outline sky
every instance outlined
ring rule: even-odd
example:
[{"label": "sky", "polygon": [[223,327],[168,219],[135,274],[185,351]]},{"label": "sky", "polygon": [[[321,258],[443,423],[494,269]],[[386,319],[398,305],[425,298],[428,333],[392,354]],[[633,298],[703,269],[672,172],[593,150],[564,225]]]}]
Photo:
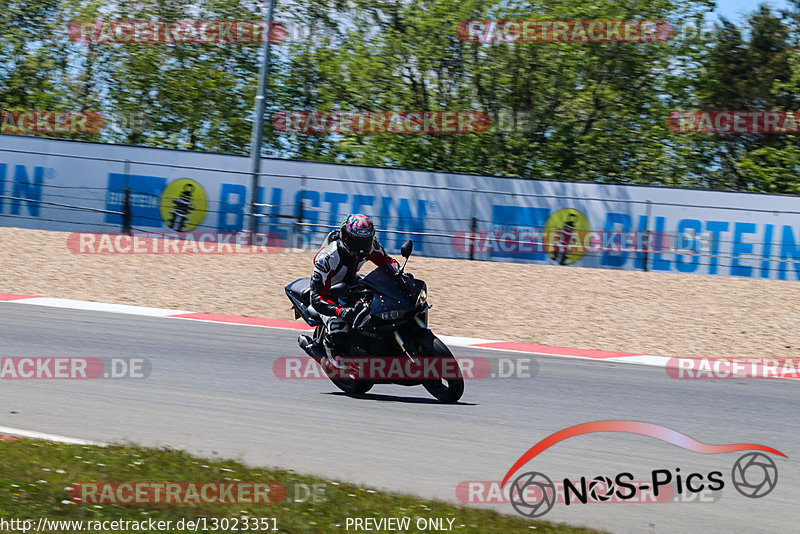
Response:
[{"label": "sky", "polygon": [[742,15],[754,11],[761,3],[768,3],[776,10],[788,8],[790,3],[785,0],[716,0],[717,8],[715,11],[716,14],[724,17],[734,22],[741,20]]}]

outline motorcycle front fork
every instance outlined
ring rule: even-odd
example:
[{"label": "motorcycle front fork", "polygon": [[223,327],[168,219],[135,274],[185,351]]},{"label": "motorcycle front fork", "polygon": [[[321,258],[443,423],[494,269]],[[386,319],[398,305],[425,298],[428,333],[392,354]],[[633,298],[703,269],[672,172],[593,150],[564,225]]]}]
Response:
[{"label": "motorcycle front fork", "polygon": [[[406,349],[404,341],[402,337],[398,331],[394,330],[393,333],[394,338],[399,347],[402,351],[408,358],[414,362],[417,362],[418,359],[411,355]],[[427,326],[417,315],[414,319],[418,326],[423,329],[427,329]]]}]

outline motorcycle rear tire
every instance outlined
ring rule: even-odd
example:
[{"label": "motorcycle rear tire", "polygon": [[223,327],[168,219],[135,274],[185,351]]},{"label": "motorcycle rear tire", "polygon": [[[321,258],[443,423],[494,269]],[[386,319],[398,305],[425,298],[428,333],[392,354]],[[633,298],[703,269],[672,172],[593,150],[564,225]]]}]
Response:
[{"label": "motorcycle rear tire", "polygon": [[[374,385],[373,381],[358,379],[338,379],[330,378],[331,382],[338,388],[345,393],[349,395],[360,395],[368,392]],[[321,325],[316,327],[314,334],[314,339],[320,343],[322,343],[323,331],[323,326]]]}]

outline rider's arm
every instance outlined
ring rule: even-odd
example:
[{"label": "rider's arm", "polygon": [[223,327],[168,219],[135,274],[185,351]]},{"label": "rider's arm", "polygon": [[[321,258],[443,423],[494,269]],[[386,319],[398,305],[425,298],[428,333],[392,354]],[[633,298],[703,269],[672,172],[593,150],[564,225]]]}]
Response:
[{"label": "rider's arm", "polygon": [[367,259],[372,262],[379,267],[386,264],[393,264],[397,269],[398,267],[397,262],[389,256],[386,253],[382,245],[378,241],[375,237],[372,250]]},{"label": "rider's arm", "polygon": [[329,299],[329,295],[331,286],[331,281],[340,268],[331,269],[329,258],[318,255],[314,267],[311,279],[310,292],[310,303],[315,310],[322,315],[331,316],[338,316],[342,308]]}]

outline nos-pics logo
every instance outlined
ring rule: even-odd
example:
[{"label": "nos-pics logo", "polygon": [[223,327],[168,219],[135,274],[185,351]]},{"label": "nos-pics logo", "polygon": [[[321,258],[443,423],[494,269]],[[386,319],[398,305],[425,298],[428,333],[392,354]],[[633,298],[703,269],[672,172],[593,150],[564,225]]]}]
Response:
[{"label": "nos-pics logo", "polygon": [[[576,481],[565,478],[557,484],[545,474],[535,471],[526,472],[516,477],[511,484],[509,496],[512,507],[521,515],[530,518],[542,517],[559,501],[567,505],[590,502],[623,501],[636,498],[639,492],[649,490],[657,497],[662,489],[669,485],[679,495],[704,491],[721,491],[725,486],[724,472],[719,471],[682,473],[679,468],[672,469],[653,469],[644,483],[635,480],[633,473],[623,472],[612,476],[600,475],[588,480],[585,476]],[[694,452],[706,454],[716,454],[747,450],[764,452],[749,452],[739,457],[733,465],[730,475],[730,482],[741,495],[750,498],[759,498],[768,495],[776,487],[778,478],[777,465],[765,452],[786,457],[782,452],[767,446],[749,443],[721,445],[706,444],[666,427],[646,422],[613,420],[586,423],[567,428],[549,436],[532,447],[520,457],[507,473],[501,483],[503,487],[519,469],[540,453],[559,442],[574,436],[598,432],[625,432],[656,438]]]}]

